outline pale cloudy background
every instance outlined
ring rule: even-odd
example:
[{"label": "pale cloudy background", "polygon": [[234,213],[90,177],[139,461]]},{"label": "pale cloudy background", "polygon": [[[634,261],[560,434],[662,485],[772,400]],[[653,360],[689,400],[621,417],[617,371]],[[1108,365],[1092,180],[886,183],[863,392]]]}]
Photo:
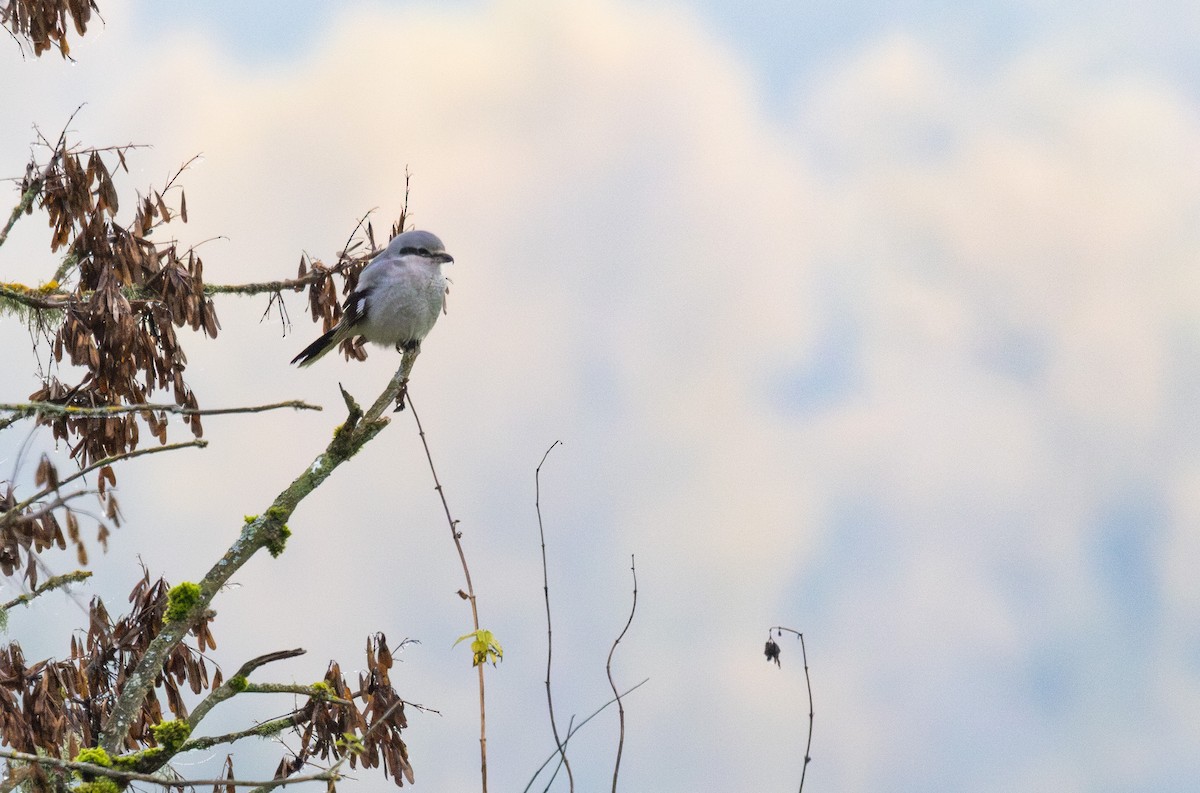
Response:
[{"label": "pale cloudy background", "polygon": [[[787,790],[798,782],[806,712],[798,645],[785,639],[782,671],[759,655],[769,624],[805,630],[817,703],[809,791],[1192,791],[1200,780],[1200,302],[1200,12],[1194,3],[1012,3],[548,2],[198,3],[116,0],[102,5],[107,25],[75,46],[76,64],[1,57],[0,173],[19,175],[35,123],[50,134],[85,100],[72,129],[86,143],[154,143],[132,157],[130,188],[162,183],[183,159],[204,153],[185,179],[192,222],[176,233],[203,246],[208,280],[227,282],[291,275],[302,251],[332,259],[360,213],[375,206],[380,230],[399,212],[405,166],[413,171],[412,220],[441,234],[456,257],[448,313],[426,343],[413,387],[455,515],[461,519],[485,621],[508,651],[489,681],[489,743],[493,790],[519,790],[552,747],[543,698],[545,647],[532,470],[548,445],[562,439],[543,472],[560,723],[605,701],[604,656],[629,611],[629,554],[637,553],[639,611],[614,666],[624,685],[651,678],[628,702],[624,791]],[[420,791],[477,787],[475,689],[464,651],[449,644],[470,626],[455,558],[410,418],[403,417],[297,510],[287,553],[254,561],[218,605],[218,657],[228,670],[261,651],[304,645],[311,655],[262,678],[315,680],[334,655],[353,668],[369,631],[418,638],[393,677],[404,696],[444,715],[410,714],[409,744]],[[208,419],[209,449],[179,453],[169,467],[134,460],[121,476],[126,519],[91,588],[117,608],[138,572],[134,552],[172,580],[198,579],[253,514],[313,458],[340,419],[337,381],[369,400],[395,368],[395,356],[376,352],[364,366],[331,359],[300,373],[285,364],[316,332],[294,298],[290,336],[260,317],[267,301],[224,299],[221,338],[191,346],[190,381],[208,407],[302,397],[327,405],[326,413]],[[591,723],[573,745],[580,790],[606,787],[617,734],[613,712]],[[0,259],[3,278],[46,279],[40,221],[21,222]],[[30,654],[66,652],[37,628],[79,621],[76,607],[47,599],[11,621]],[[33,390],[26,332],[4,323],[5,399]],[[288,703],[261,701],[211,717],[213,732],[282,712]],[[254,761],[241,746],[240,775],[269,774],[277,748]],[[0,458],[11,468],[22,435],[0,435]],[[366,773],[356,789],[386,791],[382,776]]]}]

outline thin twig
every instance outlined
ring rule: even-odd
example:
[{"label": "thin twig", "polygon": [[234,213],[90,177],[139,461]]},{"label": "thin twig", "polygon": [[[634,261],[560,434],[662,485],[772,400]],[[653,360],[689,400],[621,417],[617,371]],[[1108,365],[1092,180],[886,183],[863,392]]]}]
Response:
[{"label": "thin twig", "polygon": [[[561,754],[555,766],[554,770],[541,793],[549,793],[556,779],[559,772],[563,769],[564,764]],[[567,727],[569,736],[574,724],[575,714],[572,714],[569,719]]]},{"label": "thin twig", "polygon": [[607,658],[606,667],[606,673],[617,702],[619,717],[619,738],[614,767],[612,786],[612,792],[616,793],[618,776],[622,753],[625,734],[625,715],[623,705],[612,675],[612,659],[618,645],[628,631],[636,612],[637,596],[637,586],[635,558],[631,554],[631,569],[633,580],[633,592],[632,605],[629,617],[623,629],[614,641]]},{"label": "thin twig", "polygon": [[151,403],[89,407],[83,407],[47,402],[9,403],[0,403],[0,412],[10,412],[25,417],[37,414],[62,415],[73,417],[103,417],[120,414],[152,411],[165,412],[183,415],[216,415],[256,413],[286,408],[293,408],[299,410],[322,410],[322,406],[310,404],[301,400],[291,400],[270,404],[228,408],[193,408],[167,403]]},{"label": "thin twig", "polygon": [[[331,267],[312,270],[303,277],[263,282],[254,282],[239,284],[205,284],[203,290],[205,295],[223,294],[254,295],[292,290],[297,291],[332,274],[342,272],[348,264],[370,258],[366,255],[346,260]],[[0,284],[0,298],[5,298],[30,308],[44,310],[64,310],[77,300],[86,301],[93,292],[87,291],[78,294],[61,289],[36,289],[17,284]],[[139,308],[148,303],[160,302],[161,298],[147,290],[135,287],[126,287],[122,292],[133,308]]]},{"label": "thin twig", "polygon": [[[0,515],[0,526],[4,526],[8,521],[18,517],[24,521],[29,522],[40,520],[44,516],[65,505],[70,501],[86,495],[97,494],[98,490],[85,489],[66,494],[57,495],[53,500],[43,504],[39,504],[36,511],[21,513],[14,510],[10,510]],[[28,541],[22,541],[22,545],[28,550]]]},{"label": "thin twig", "polygon": [[15,516],[22,510],[42,498],[58,490],[63,486],[93,471],[120,461],[145,455],[166,452],[192,447],[203,448],[208,445],[208,441],[201,439],[194,439],[189,441],[155,447],[149,447],[106,457],[57,482],[53,486],[49,486],[7,510],[0,520],[0,526],[11,515]]},{"label": "thin twig", "polygon": [[378,207],[370,209],[360,217],[351,233],[348,237],[339,256],[339,260],[349,259],[349,252],[355,236],[365,223],[369,222],[370,215],[378,209]]},{"label": "thin twig", "polygon": [[551,451],[562,442],[557,439],[546,451],[535,470],[535,508],[538,522],[543,572],[543,587],[546,613],[547,635],[547,657],[545,687],[551,728],[554,739],[567,772],[570,791],[574,790],[573,774],[557,729],[552,697],[551,682],[552,656],[552,628],[548,581],[546,548],[542,516],[540,508],[540,471]]},{"label": "thin twig", "polygon": [[814,712],[810,676],[803,633],[790,628],[776,626],[769,629],[769,635],[773,631],[780,636],[786,631],[797,636],[801,645],[809,708],[808,717],[808,732],[801,776],[798,793],[802,793],[807,767],[811,760],[811,749]]},{"label": "thin twig", "polygon": [[[478,633],[480,629],[476,598],[469,569],[461,541],[461,534],[458,530],[457,521],[452,518],[443,487],[438,478],[424,430],[416,410],[412,403],[411,395],[407,395],[407,401],[418,429],[419,434],[435,484],[435,489],[439,494],[453,539],[463,569],[472,616],[474,632]],[[478,663],[476,667],[478,675],[480,726],[481,779],[483,793],[487,791],[486,717],[485,700],[484,663]]]},{"label": "thin twig", "polygon": [[[619,700],[615,697],[605,703],[576,725],[569,727],[564,745],[571,739],[576,732],[611,705]],[[546,767],[559,753],[556,749],[538,768],[522,792],[528,793],[536,779]],[[620,697],[625,697],[649,681],[648,677],[622,693]]]}]

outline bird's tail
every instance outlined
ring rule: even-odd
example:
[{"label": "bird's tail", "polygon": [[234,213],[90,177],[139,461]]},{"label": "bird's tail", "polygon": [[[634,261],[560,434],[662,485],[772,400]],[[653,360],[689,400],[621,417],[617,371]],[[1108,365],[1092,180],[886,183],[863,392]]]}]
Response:
[{"label": "bird's tail", "polygon": [[337,346],[343,340],[337,333],[341,329],[340,324],[324,334],[298,354],[291,362],[302,367],[310,365],[322,357]]}]

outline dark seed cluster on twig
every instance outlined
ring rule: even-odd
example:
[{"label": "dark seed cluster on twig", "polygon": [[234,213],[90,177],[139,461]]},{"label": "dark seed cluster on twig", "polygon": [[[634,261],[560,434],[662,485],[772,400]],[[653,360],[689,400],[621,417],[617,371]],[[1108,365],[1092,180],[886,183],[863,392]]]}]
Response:
[{"label": "dark seed cluster on twig", "polygon": [[812,732],[814,716],[811,681],[803,633],[783,626],[775,626],[768,629],[768,638],[764,651],[768,662],[773,661],[777,666],[781,666],[780,659],[781,649],[773,637],[782,637],[785,632],[795,635],[800,644],[807,693],[808,709],[808,729],[798,793],[802,793],[808,765],[811,761]]}]

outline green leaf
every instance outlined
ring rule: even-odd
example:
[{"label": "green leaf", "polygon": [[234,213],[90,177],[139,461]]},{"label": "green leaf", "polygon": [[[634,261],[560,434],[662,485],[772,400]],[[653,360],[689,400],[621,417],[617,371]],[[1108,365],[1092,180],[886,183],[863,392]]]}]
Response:
[{"label": "green leaf", "polygon": [[473,655],[473,666],[478,666],[489,661],[495,666],[503,657],[503,650],[491,631],[481,629],[461,636],[455,641],[454,646],[469,638],[472,639],[471,648]]}]

